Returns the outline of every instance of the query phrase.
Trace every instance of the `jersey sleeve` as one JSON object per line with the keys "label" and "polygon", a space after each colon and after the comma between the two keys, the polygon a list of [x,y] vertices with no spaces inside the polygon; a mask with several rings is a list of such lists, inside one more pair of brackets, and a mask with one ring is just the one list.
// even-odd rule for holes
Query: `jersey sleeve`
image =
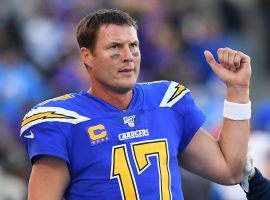
{"label": "jersey sleeve", "polygon": [[[184,150],[191,140],[200,127],[201,127],[205,120],[205,117],[201,110],[197,107],[194,101],[190,92],[188,92],[185,96],[183,100],[185,101],[185,107],[183,110],[183,115],[182,115],[184,120],[183,127],[183,137],[180,144],[179,149],[180,152]],[[175,107],[176,111],[177,109],[177,104]]]}
{"label": "jersey sleeve", "polygon": [[55,123],[49,122],[44,122],[33,126],[22,133],[21,138],[25,146],[27,152],[32,164],[33,164],[35,160],[38,156],[45,155],[54,156],[62,159],[69,163],[68,148],[67,143],[68,145],[67,139],[63,132],[61,130]]}
{"label": "jersey sleeve", "polygon": [[69,163],[69,152],[68,147],[69,141],[68,136],[70,131],[69,131],[73,124],[76,124],[88,120],[89,118],[80,115],[76,112],[59,107],[52,107],[37,107],[31,110],[24,118],[22,123],[20,136],[24,144],[25,144],[26,150],[32,163],[34,163],[36,157],[43,155],[48,155],[57,157],[62,159]]}
{"label": "jersey sleeve", "polygon": [[189,89],[188,89],[184,86],[172,81],[169,85],[167,90],[159,106],[162,107],[169,107],[178,113],[181,118],[182,122],[182,128],[181,126],[182,131],[182,135],[181,140],[179,147],[179,152],[183,151],[189,143],[195,134],[205,121],[205,117],[202,112],[196,105],[194,100]]}

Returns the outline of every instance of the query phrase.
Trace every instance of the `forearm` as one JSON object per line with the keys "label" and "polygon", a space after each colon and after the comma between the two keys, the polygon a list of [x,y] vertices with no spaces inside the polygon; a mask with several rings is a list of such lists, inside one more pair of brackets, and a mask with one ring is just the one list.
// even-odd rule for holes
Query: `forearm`
{"label": "forearm", "polygon": [[[250,130],[250,120],[232,120],[224,118],[223,124],[220,136],[218,142],[232,178],[237,182],[241,182],[243,175],[247,150],[249,136]],[[233,102],[243,104],[249,102],[249,91],[248,87],[243,88],[239,88],[228,87],[226,101]]]}
{"label": "forearm", "polygon": [[[246,104],[249,102],[249,86],[251,75],[251,70],[250,57],[241,52],[226,48],[219,48],[217,54],[218,54],[219,64],[214,58],[211,52],[205,51],[206,60],[215,73],[227,86],[226,106],[224,108],[224,120],[220,136],[217,141],[212,139],[201,130],[198,131],[184,152],[180,158],[184,167],[208,179],[221,184],[228,185],[236,184],[241,182],[244,174],[244,169],[250,130],[250,124],[249,120],[250,116],[250,104]],[[234,102],[233,104],[227,102]],[[189,161],[190,157],[193,159]]]}

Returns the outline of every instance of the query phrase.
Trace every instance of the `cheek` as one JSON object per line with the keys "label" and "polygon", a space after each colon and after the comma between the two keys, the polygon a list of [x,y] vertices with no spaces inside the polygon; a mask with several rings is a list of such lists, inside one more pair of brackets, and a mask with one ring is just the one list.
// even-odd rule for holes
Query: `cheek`
{"label": "cheek", "polygon": [[112,66],[117,65],[118,62],[119,64],[120,56],[119,54],[111,54],[113,55],[109,55],[103,58],[102,61],[105,66]]}
{"label": "cheek", "polygon": [[139,67],[141,60],[141,55],[139,53],[138,56],[134,57],[134,60]]}
{"label": "cheek", "polygon": [[113,54],[110,56],[111,60],[118,61],[116,60],[120,60],[120,54],[118,53],[114,54]]}
{"label": "cheek", "polygon": [[135,52],[134,53],[134,57],[139,60],[141,59],[141,54],[139,50]]}
{"label": "cheek", "polygon": [[135,51],[133,52],[132,53],[133,57],[135,58],[140,57],[140,52],[139,51]]}
{"label": "cheek", "polygon": [[101,59],[97,59],[95,63],[95,67],[96,67],[98,71],[102,71],[106,70],[106,71],[111,69],[113,65],[114,66],[116,61],[109,56],[104,57],[106,56],[102,57]]}
{"label": "cheek", "polygon": [[102,76],[107,79],[111,79],[111,78],[114,74],[116,70],[116,67],[114,66],[117,66],[110,58],[108,59],[103,59],[101,62],[97,63],[96,68],[97,68],[96,72],[98,77]]}

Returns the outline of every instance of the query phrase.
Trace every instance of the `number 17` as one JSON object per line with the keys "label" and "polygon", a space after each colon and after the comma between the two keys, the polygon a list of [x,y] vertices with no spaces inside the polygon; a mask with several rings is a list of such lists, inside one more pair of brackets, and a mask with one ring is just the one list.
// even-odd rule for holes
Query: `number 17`
{"label": "number 17", "polygon": [[[154,156],[157,158],[159,177],[159,182],[160,200],[171,200],[170,181],[171,179],[168,165],[169,163],[169,155],[167,141],[166,139],[161,139],[159,140],[152,140],[134,143],[131,143],[132,155],[139,175],[151,165],[149,158],[150,156]],[[121,191],[122,199],[135,200],[140,200],[138,193],[136,182],[133,173],[128,156],[127,147],[124,143],[123,145],[117,145],[112,148],[112,156],[111,175],[111,179],[117,178]]]}

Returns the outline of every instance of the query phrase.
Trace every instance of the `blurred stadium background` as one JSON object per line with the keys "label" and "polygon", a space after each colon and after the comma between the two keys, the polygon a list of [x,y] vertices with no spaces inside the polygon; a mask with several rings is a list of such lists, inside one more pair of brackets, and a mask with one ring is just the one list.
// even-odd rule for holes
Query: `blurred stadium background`
{"label": "blurred stadium background", "polygon": [[[250,150],[255,160],[255,165],[261,169],[264,175],[270,177],[270,74],[270,1],[264,0],[120,0],[0,0],[0,168],[0,200],[21,200],[26,199],[27,183],[31,167],[19,138],[20,123],[25,113],[34,105],[44,100],[67,93],[80,91],[89,88],[88,77],[84,66],[80,60],[79,51],[76,41],[75,32],[76,26],[82,16],[101,8],[117,8],[129,12],[139,23],[139,35],[142,58],[140,81],[151,81],[163,79],[175,80],[189,87],[207,117],[205,128],[217,137],[220,123],[222,119],[222,109],[225,87],[213,74],[204,59],[203,51],[207,49],[215,53],[219,47],[229,47],[243,51],[252,58],[253,74],[250,94],[253,106],[251,146]],[[221,187],[184,171],[183,178],[185,195],[187,200],[238,200],[245,199],[243,191],[238,187]]]}

